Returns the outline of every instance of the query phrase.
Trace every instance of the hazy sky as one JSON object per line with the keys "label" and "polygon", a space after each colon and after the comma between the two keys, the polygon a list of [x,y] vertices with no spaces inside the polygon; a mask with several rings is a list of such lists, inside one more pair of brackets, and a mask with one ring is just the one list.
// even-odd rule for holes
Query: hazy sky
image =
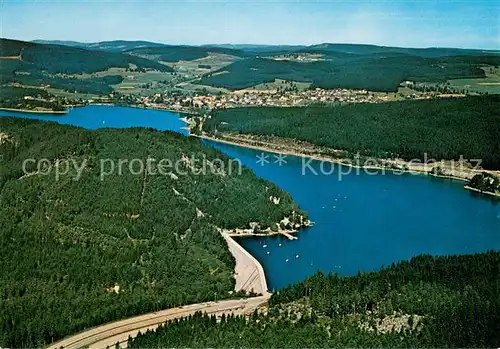
{"label": "hazy sky", "polygon": [[71,40],[88,42],[121,39],[128,40],[144,40],[176,44],[238,43],[251,44],[310,44],[326,42],[346,42],[415,47],[443,46],[450,47],[500,49],[500,2],[496,0],[458,1],[441,0],[399,1],[380,0],[376,1],[337,1],[333,0],[313,1],[255,1],[164,1],[152,0],[134,1],[30,0],[0,0],[0,36],[24,40],[43,39]]}

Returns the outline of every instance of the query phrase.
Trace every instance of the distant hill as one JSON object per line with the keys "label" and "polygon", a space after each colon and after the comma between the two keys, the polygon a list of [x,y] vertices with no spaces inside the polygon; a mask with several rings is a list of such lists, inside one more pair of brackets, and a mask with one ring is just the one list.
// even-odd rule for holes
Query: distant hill
{"label": "distant hill", "polygon": [[48,44],[41,44],[5,39],[0,39],[0,57],[5,58],[0,60],[0,83],[16,82],[33,86],[48,85],[67,90],[100,94],[107,94],[113,90],[109,85],[119,83],[122,78],[118,76],[112,77],[85,79],[79,79],[61,76],[58,74],[72,74],[93,73],[115,67],[127,68],[133,65],[140,69],[153,69],[165,72],[173,71],[170,67],[150,60],[117,52],[96,51],[67,46]]}
{"label": "distant hill", "polygon": [[33,40],[32,43],[50,44],[114,52],[120,52],[149,47],[169,47],[173,49],[184,48],[188,47],[201,49],[210,48],[228,49],[252,53],[289,52],[338,52],[349,53],[359,55],[367,55],[382,54],[391,55],[398,54],[411,55],[423,57],[435,57],[471,55],[489,55],[500,54],[499,50],[488,50],[449,48],[432,47],[428,48],[411,48],[387,46],[382,46],[367,44],[329,43],[324,43],[307,46],[308,45],[270,45],[248,44],[210,44],[198,46],[194,45],[174,45],[145,41],[137,41],[117,40],[88,43],[73,41],[49,40]]}
{"label": "distant hill", "polygon": [[257,53],[278,52],[282,51],[283,52],[292,52],[307,48],[307,46],[303,45],[268,45],[246,44],[216,44],[212,45],[204,45],[204,46],[225,48],[241,50],[247,52]]}
{"label": "distant hill", "polygon": [[66,46],[108,51],[117,52],[121,52],[138,48],[151,47],[183,47],[214,48],[237,50],[247,52],[258,53],[278,51],[292,52],[307,48],[307,45],[269,45],[247,44],[209,44],[197,46],[195,45],[174,45],[145,41],[135,41],[119,40],[96,42],[88,43],[73,41],[49,40],[33,40],[34,43],[49,44],[62,45]]}
{"label": "distant hill", "polygon": [[212,53],[225,54],[238,57],[248,57],[247,53],[241,50],[221,47],[209,47],[205,46],[201,47],[193,46],[164,46],[162,47],[150,47],[138,48],[126,51],[126,53],[137,56],[144,57],[154,60],[169,62],[177,62],[181,60],[187,61],[194,60],[206,57]]}
{"label": "distant hill", "polygon": [[76,41],[53,40],[32,40],[31,42],[39,44],[49,44],[66,46],[75,47],[83,47],[87,45],[89,45],[88,44]]}
{"label": "distant hill", "polygon": [[301,49],[302,52],[308,52],[312,50],[315,52],[341,52],[362,55],[384,54],[388,55],[397,54],[401,54],[432,58],[449,56],[478,55],[485,55],[500,54],[499,51],[480,50],[470,49],[446,48],[438,48],[434,47],[430,48],[413,48],[391,47],[363,44],[324,43],[322,44],[314,45]]}
{"label": "distant hill", "polygon": [[[168,72],[173,70],[160,62],[191,61],[207,57],[213,54],[223,54],[241,58],[218,70],[208,73],[201,78],[198,84],[233,89],[241,89],[280,79],[308,82],[314,87],[327,88],[349,88],[388,92],[396,91],[403,80],[410,80],[420,82],[443,82],[450,79],[473,78],[484,78],[486,73],[480,68],[486,65],[500,66],[500,53],[496,51],[449,48],[408,48],[360,44],[326,43],[308,46],[294,45],[267,45],[229,44],[205,46],[168,45],[144,41],[125,41],[121,40],[93,43],[80,43],[72,41],[45,41],[41,44],[3,39],[0,43],[0,55],[11,59],[0,60],[0,71],[3,81],[18,81],[22,83],[47,84],[54,85],[58,82],[48,80],[51,74],[62,73],[66,74],[91,73],[113,67],[129,67],[131,63],[141,69],[154,69]],[[92,90],[105,92],[109,83],[105,81],[93,81],[92,85],[101,86]],[[58,81],[72,90],[79,84],[74,81]],[[45,79],[33,79],[43,74]],[[311,61],[310,54],[314,54],[315,61]],[[22,59],[14,59],[22,53]],[[111,81],[116,83],[118,76]]]}
{"label": "distant hill", "polygon": [[371,55],[358,55],[332,51],[333,57],[328,55],[321,61],[307,63],[290,60],[275,60],[271,57],[265,58],[251,58],[235,62],[217,71],[207,74],[201,79],[200,84],[235,89],[241,89],[280,79],[309,82],[314,86],[324,88],[347,88],[389,92],[396,91],[403,80],[411,80],[421,82],[441,82],[449,79],[468,78],[480,78],[485,77],[485,73],[480,67],[484,65],[500,65],[500,56],[456,56],[440,58],[427,58],[396,53],[396,56],[375,54]]}
{"label": "distant hill", "polygon": [[31,42],[35,43],[60,45],[87,49],[98,50],[113,52],[121,52],[132,49],[136,48],[145,47],[158,47],[167,46],[164,44],[145,41],[130,41],[120,40],[108,41],[89,43],[78,42],[74,41],[44,40],[35,40]]}
{"label": "distant hill", "polygon": [[[269,46],[267,51],[248,53],[251,58],[233,63],[217,71],[209,73],[202,78],[201,84],[232,89],[241,89],[280,79],[308,82],[317,87],[326,88],[349,88],[388,92],[396,91],[403,80],[410,80],[420,82],[443,82],[450,79],[471,78],[484,78],[485,74],[481,67],[487,65],[496,66],[500,65],[500,54],[496,51],[448,48],[406,48],[359,44],[337,44],[325,43],[287,51],[285,45],[284,50],[279,50],[280,46]],[[308,54],[313,54],[315,61],[308,60]],[[247,47],[243,45],[244,49],[251,50],[252,46]]]}
{"label": "distant hill", "polygon": [[0,39],[0,57],[22,55],[20,62],[25,65],[30,64],[41,70],[54,74],[59,73],[71,74],[86,73],[90,73],[105,70],[111,67],[119,67],[128,68],[129,64],[133,64],[140,68],[151,69],[155,69],[163,71],[171,71],[171,68],[152,61],[132,56],[119,53],[105,52],[97,52],[74,47],[46,44],[39,44],[28,42],[5,39]]}

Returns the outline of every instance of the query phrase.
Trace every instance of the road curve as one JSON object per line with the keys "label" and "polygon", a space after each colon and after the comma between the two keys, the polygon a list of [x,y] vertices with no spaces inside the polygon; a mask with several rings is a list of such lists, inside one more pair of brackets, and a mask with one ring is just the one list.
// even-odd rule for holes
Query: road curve
{"label": "road curve", "polygon": [[265,305],[271,295],[268,291],[264,272],[260,263],[227,234],[222,233],[230,251],[236,259],[235,276],[236,281],[235,290],[260,293],[262,296],[243,299],[237,299],[193,304],[146,314],[102,325],[85,331],[51,344],[47,349],[58,349],[62,348],[69,349],[86,347],[90,349],[112,347],[119,343],[121,348],[125,348],[129,337],[135,337],[138,333],[156,329],[161,324],[171,319],[186,317],[199,311],[220,316],[224,314],[247,315],[252,313],[259,307]]}
{"label": "road curve", "polygon": [[160,324],[172,319],[186,317],[199,311],[220,316],[224,314],[247,315],[253,313],[257,308],[266,304],[270,295],[264,295],[245,299],[227,300],[216,302],[211,302],[201,303],[174,308],[142,315],[111,323],[106,324],[80,333],[57,342],[49,346],[48,349],[65,348],[79,348],[83,347],[94,348],[99,348],[114,347],[118,341],[123,349],[126,345],[129,336],[136,337],[139,331],[144,332],[149,329],[155,329]]}

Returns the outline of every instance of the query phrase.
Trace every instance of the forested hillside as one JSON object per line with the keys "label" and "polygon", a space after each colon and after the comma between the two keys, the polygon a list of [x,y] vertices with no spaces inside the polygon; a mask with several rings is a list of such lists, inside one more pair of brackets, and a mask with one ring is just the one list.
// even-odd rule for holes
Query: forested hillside
{"label": "forested hillside", "polygon": [[179,46],[159,46],[157,47],[146,47],[127,50],[126,53],[136,56],[143,57],[157,61],[173,62],[194,60],[206,57],[211,53],[223,54],[240,57],[244,57],[248,54],[240,50],[220,47],[213,47]]}
{"label": "forested hillside", "polygon": [[83,48],[91,50],[99,50],[113,52],[122,52],[124,51],[142,47],[158,47],[167,46],[164,44],[146,41],[140,41],[119,40],[105,41],[89,43],[70,41],[48,40],[33,40],[32,42],[36,43],[45,44],[62,45],[66,46]]}
{"label": "forested hillside", "polygon": [[[260,222],[264,228],[299,210],[289,195],[271,183],[257,178],[245,167],[238,176],[237,165],[215,149],[204,147],[198,140],[170,132],[159,132],[148,129],[103,129],[94,131],[31,120],[0,117],[0,313],[0,347],[38,347],[89,327],[129,316],[189,303],[229,297],[234,285],[233,273],[234,261],[216,227],[232,228],[247,227],[251,221]],[[153,172],[140,171],[137,160],[131,171],[127,162],[119,173],[118,166],[111,172],[111,161],[117,165],[119,159],[139,159],[146,162],[148,158],[178,162],[181,169],[152,167]],[[25,159],[47,159],[40,167],[34,162],[23,164]],[[206,175],[198,175],[204,159],[209,170]],[[279,205],[271,202],[269,196],[280,197]],[[69,172],[56,176],[56,169],[63,173],[67,167]],[[102,160],[106,165],[101,172]]]}
{"label": "forested hillside", "polygon": [[[500,55],[461,56],[457,57],[427,58],[396,53],[361,55],[349,53],[314,49],[310,51],[300,51],[304,53],[321,55],[323,59],[313,62],[302,62],[290,60],[275,60],[272,56],[278,53],[266,53],[267,58],[257,57],[235,62],[228,66],[206,75],[199,84],[223,87],[230,89],[240,89],[281,79],[313,83],[313,87],[328,88],[341,88],[362,89],[387,92],[396,91],[401,82],[407,80],[419,82],[442,82],[449,79],[468,78],[485,78],[485,73],[480,67],[485,64],[500,65]],[[293,57],[296,53],[286,53]]]}
{"label": "forested hillside", "polygon": [[241,317],[224,317],[218,323],[215,318],[198,314],[191,318],[166,324],[154,333],[146,333],[129,342],[129,348],[154,348],[177,347],[267,348],[382,347],[458,347],[499,347],[500,340],[500,251],[473,255],[435,257],[424,255],[415,257],[379,271],[350,277],[340,277],[334,274],[326,275],[319,273],[295,285],[290,286],[272,295],[268,315],[254,315],[248,320]]}
{"label": "forested hillside", "polygon": [[[65,110],[65,107],[56,102],[51,102],[54,96],[42,89],[28,88],[21,88],[9,86],[2,86],[0,94],[0,107],[5,108],[12,108],[17,109],[32,110],[36,108],[43,108],[47,110],[60,111]],[[26,96],[30,96],[30,99],[25,99]]]}
{"label": "forested hillside", "polygon": [[31,65],[37,69],[52,74],[60,73],[67,74],[91,73],[105,70],[110,67],[117,67],[128,68],[129,64],[133,64],[140,68],[147,68],[156,69],[162,71],[172,71],[169,67],[152,61],[120,53],[104,52],[57,45],[37,44],[28,42],[5,39],[0,39],[0,56],[4,57],[8,57],[21,55],[20,62]]}
{"label": "forested hillside", "polygon": [[140,71],[153,70],[164,72],[174,72],[173,68],[159,62],[177,63],[205,58],[217,53],[240,58],[220,65],[212,72],[197,72],[195,84],[227,88],[232,90],[247,88],[279,79],[311,83],[313,87],[328,89],[337,88],[362,89],[387,92],[395,92],[402,81],[410,80],[415,82],[438,83],[452,79],[473,78],[482,78],[486,77],[483,66],[500,66],[500,55],[493,51],[432,48],[428,49],[418,49],[341,44],[324,44],[307,47],[297,46],[262,46],[256,45],[230,46],[195,46],[167,45],[142,41],[114,41],[86,44],[74,42],[55,42],[60,44],[25,42],[0,38],[0,83],[17,82],[26,85],[47,85],[68,91],[98,94],[108,94],[114,91],[111,86],[122,82],[122,76],[84,78],[69,75],[100,72],[112,67],[129,68]]}
{"label": "forested hillside", "polygon": [[315,145],[337,149],[368,156],[383,157],[401,157],[405,159],[423,159],[425,152],[428,159],[459,159],[461,154],[466,159],[483,159],[482,165],[488,168],[500,169],[500,95],[474,97],[367,104],[363,103],[331,107],[281,108],[238,108],[216,111],[204,124],[204,130],[210,133],[240,133],[282,137],[306,141]]}
{"label": "forested hillside", "polygon": [[312,50],[328,52],[342,52],[360,55],[394,55],[398,54],[403,55],[409,55],[429,58],[433,58],[451,56],[472,56],[491,55],[494,51],[470,49],[447,48],[441,47],[419,48],[396,47],[365,44],[332,43],[331,43],[324,43],[320,44],[314,45],[302,49],[303,52],[309,52]]}
{"label": "forested hillside", "polygon": [[16,82],[24,85],[33,86],[49,85],[53,87],[73,92],[76,91],[85,93],[108,94],[114,90],[109,86],[123,81],[121,76],[111,76],[90,78],[86,79],[64,76],[70,74],[89,74],[106,70],[112,67],[128,68],[131,64],[141,69],[154,69],[159,71],[168,72],[173,71],[170,67],[142,58],[120,53],[90,50],[65,46],[40,44],[4,39],[0,39],[0,84]]}

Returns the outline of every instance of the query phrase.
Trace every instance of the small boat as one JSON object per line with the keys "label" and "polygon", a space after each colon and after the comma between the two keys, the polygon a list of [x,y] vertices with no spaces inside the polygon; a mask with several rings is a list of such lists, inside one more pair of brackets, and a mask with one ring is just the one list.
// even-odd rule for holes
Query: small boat
{"label": "small boat", "polygon": [[298,253],[295,257],[297,260],[299,257]]}
{"label": "small boat", "polygon": [[289,260],[288,257],[285,261],[286,262],[290,261]]}
{"label": "small boat", "polygon": [[267,254],[268,255],[271,253],[268,251]]}
{"label": "small boat", "polygon": [[283,244],[279,243],[279,247],[283,246],[281,245]]}
{"label": "small boat", "polygon": [[266,248],[267,246],[267,244],[265,244],[264,243],[263,248]]}

